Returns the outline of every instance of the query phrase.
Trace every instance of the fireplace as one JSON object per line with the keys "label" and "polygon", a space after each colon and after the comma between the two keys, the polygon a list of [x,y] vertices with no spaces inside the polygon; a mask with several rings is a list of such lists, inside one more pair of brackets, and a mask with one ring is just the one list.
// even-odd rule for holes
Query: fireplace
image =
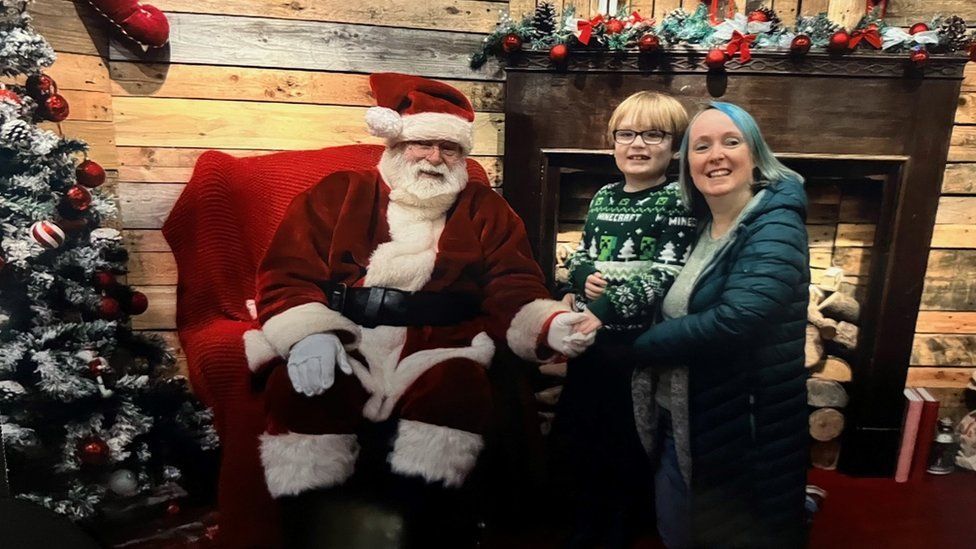
{"label": "fireplace", "polygon": [[[647,59],[635,53],[576,54],[562,70],[552,70],[544,54],[527,53],[511,59],[506,85],[505,196],[525,221],[535,255],[552,283],[556,284],[558,241],[568,244],[582,222],[579,213],[598,184],[614,178],[613,160],[606,152],[605,123],[614,106],[633,92],[646,89],[672,93],[693,112],[712,98],[737,103],[753,113],[778,157],[808,179],[813,276],[830,263],[847,265],[854,287],[848,289],[862,300],[861,327],[840,467],[849,473],[885,476],[892,474],[902,419],[904,385],[941,183],[965,59],[935,57],[924,75],[908,72],[901,57],[854,54],[841,58],[811,54],[801,62],[781,53],[759,53],[749,66],[731,64],[727,72],[707,73],[700,62],[705,52],[689,51]],[[851,246],[838,246],[838,231],[851,235]],[[829,257],[817,249],[832,236]]]}

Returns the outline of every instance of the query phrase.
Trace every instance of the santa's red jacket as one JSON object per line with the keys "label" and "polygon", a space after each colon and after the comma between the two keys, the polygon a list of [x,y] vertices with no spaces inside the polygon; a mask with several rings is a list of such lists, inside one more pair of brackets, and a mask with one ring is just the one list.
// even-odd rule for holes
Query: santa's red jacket
{"label": "santa's red jacket", "polygon": [[[252,370],[278,357],[287,358],[291,346],[312,333],[331,332],[338,334],[352,355],[364,360],[364,368],[356,368],[356,374],[374,397],[363,412],[372,419],[384,419],[408,385],[433,365],[455,357],[469,358],[487,366],[493,356],[495,342],[504,342],[523,359],[538,361],[537,344],[544,325],[555,312],[567,310],[567,306],[549,299],[542,273],[533,258],[521,220],[500,196],[484,185],[469,185],[458,194],[455,204],[443,215],[429,216],[390,200],[390,189],[376,169],[335,173],[295,198],[280,225],[259,270],[257,310],[262,329],[246,333],[245,348]],[[355,287],[384,286],[410,291],[457,292],[476,296],[481,304],[481,315],[457,325],[442,327],[427,326],[362,328],[327,306],[328,297],[321,284],[324,280]]]}

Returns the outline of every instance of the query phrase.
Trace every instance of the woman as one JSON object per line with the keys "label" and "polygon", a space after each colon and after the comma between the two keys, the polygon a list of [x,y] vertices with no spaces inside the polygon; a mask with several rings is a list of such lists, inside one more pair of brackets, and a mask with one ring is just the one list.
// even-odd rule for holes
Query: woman
{"label": "woman", "polygon": [[807,235],[804,224],[806,201],[802,177],[775,160],[754,119],[737,105],[715,102],[693,119],[682,143],[680,180],[685,198],[699,220],[698,240],[686,265],[664,299],[662,309],[665,321],[651,327],[635,341],[635,349],[647,367],[635,372],[633,390],[635,417],[642,441],[653,459],[658,528],[667,547],[799,547],[803,545],[804,493],[807,458],[807,420],[803,350],[809,278]]}

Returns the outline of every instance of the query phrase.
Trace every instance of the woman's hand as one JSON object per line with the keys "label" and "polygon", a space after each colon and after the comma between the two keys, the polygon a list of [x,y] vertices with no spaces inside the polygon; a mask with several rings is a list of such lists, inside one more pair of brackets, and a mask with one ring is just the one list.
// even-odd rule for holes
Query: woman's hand
{"label": "woman's hand", "polygon": [[605,280],[600,272],[595,272],[587,277],[585,282],[584,293],[587,299],[592,300],[596,299],[604,293],[608,282]]}
{"label": "woman's hand", "polygon": [[602,327],[603,325],[602,321],[591,312],[586,310],[582,313],[587,317],[583,320],[575,325],[575,330],[580,333],[587,335],[596,331]]}

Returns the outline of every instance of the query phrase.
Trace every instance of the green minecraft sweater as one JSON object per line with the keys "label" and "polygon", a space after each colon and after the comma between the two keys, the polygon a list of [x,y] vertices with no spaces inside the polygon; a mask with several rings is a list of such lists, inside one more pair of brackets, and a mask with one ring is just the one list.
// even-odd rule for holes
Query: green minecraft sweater
{"label": "green minecraft sweater", "polygon": [[[635,192],[625,192],[623,181],[604,186],[596,193],[591,201],[579,247],[566,261],[571,283],[575,291],[577,308],[587,308],[604,323],[606,329],[615,331],[644,329],[648,327],[661,301],[686,260],[696,237],[695,220],[681,198],[680,185],[674,182]],[[592,301],[586,299],[584,293],[586,277],[599,270],[608,283],[604,294]]]}

